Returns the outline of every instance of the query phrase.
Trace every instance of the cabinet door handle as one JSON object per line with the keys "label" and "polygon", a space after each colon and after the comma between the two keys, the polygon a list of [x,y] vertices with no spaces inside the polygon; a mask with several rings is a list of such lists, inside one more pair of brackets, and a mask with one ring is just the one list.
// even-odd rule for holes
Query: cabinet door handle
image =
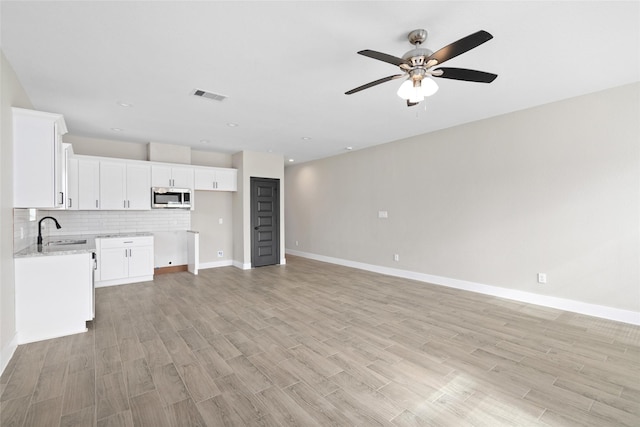
{"label": "cabinet door handle", "polygon": [[130,200],[128,200],[127,203],[127,207],[130,208]]}
{"label": "cabinet door handle", "polygon": [[68,207],[71,208],[72,206],[72,200],[70,197],[68,200]]}
{"label": "cabinet door handle", "polygon": [[99,203],[99,202],[96,198],[95,204],[96,206],[96,210],[99,206],[98,207]]}
{"label": "cabinet door handle", "polygon": [[60,202],[59,204],[63,206],[64,206],[64,192],[59,192],[60,198]]}
{"label": "cabinet door handle", "polygon": [[126,205],[126,200],[123,200],[123,208],[124,208],[128,207]]}

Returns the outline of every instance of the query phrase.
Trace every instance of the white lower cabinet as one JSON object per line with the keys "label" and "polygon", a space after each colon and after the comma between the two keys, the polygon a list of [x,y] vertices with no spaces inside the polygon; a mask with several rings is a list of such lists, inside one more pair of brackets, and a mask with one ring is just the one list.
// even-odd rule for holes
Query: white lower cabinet
{"label": "white lower cabinet", "polygon": [[92,278],[94,266],[91,252],[78,254],[37,256],[14,259],[16,290],[15,294],[16,310],[16,325],[18,344],[21,344],[74,334],[87,331],[86,322],[93,319],[93,285]]}
{"label": "white lower cabinet", "polygon": [[115,285],[153,280],[154,266],[154,249],[153,236],[145,236],[141,237],[126,237],[100,238],[96,239],[96,244],[98,263],[98,268],[96,272],[96,287]]}

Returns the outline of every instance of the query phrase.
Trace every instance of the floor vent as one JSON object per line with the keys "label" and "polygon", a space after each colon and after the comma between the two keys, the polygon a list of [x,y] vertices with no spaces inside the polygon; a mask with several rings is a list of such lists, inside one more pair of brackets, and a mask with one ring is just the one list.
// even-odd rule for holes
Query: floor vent
{"label": "floor vent", "polygon": [[223,95],[210,92],[199,89],[195,89],[192,91],[192,95],[199,97],[210,99],[210,100],[221,101],[225,100],[228,97]]}

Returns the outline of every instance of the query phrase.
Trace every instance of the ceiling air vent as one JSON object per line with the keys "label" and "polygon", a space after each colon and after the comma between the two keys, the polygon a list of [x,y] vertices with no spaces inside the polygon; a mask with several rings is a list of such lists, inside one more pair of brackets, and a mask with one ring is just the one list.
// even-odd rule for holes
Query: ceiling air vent
{"label": "ceiling air vent", "polygon": [[216,101],[222,101],[226,99],[228,97],[223,95],[210,92],[199,89],[194,89],[192,93],[192,95],[203,98],[205,98]]}

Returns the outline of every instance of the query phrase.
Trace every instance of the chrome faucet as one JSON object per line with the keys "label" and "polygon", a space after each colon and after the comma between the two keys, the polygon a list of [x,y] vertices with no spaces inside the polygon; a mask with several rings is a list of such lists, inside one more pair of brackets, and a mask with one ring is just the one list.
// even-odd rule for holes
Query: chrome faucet
{"label": "chrome faucet", "polygon": [[57,220],[54,218],[50,216],[46,216],[41,219],[38,224],[38,234],[37,241],[38,251],[41,252],[42,248],[42,244],[43,242],[41,225],[44,220],[46,219],[50,219],[54,221],[57,229],[60,229],[61,227]]}

